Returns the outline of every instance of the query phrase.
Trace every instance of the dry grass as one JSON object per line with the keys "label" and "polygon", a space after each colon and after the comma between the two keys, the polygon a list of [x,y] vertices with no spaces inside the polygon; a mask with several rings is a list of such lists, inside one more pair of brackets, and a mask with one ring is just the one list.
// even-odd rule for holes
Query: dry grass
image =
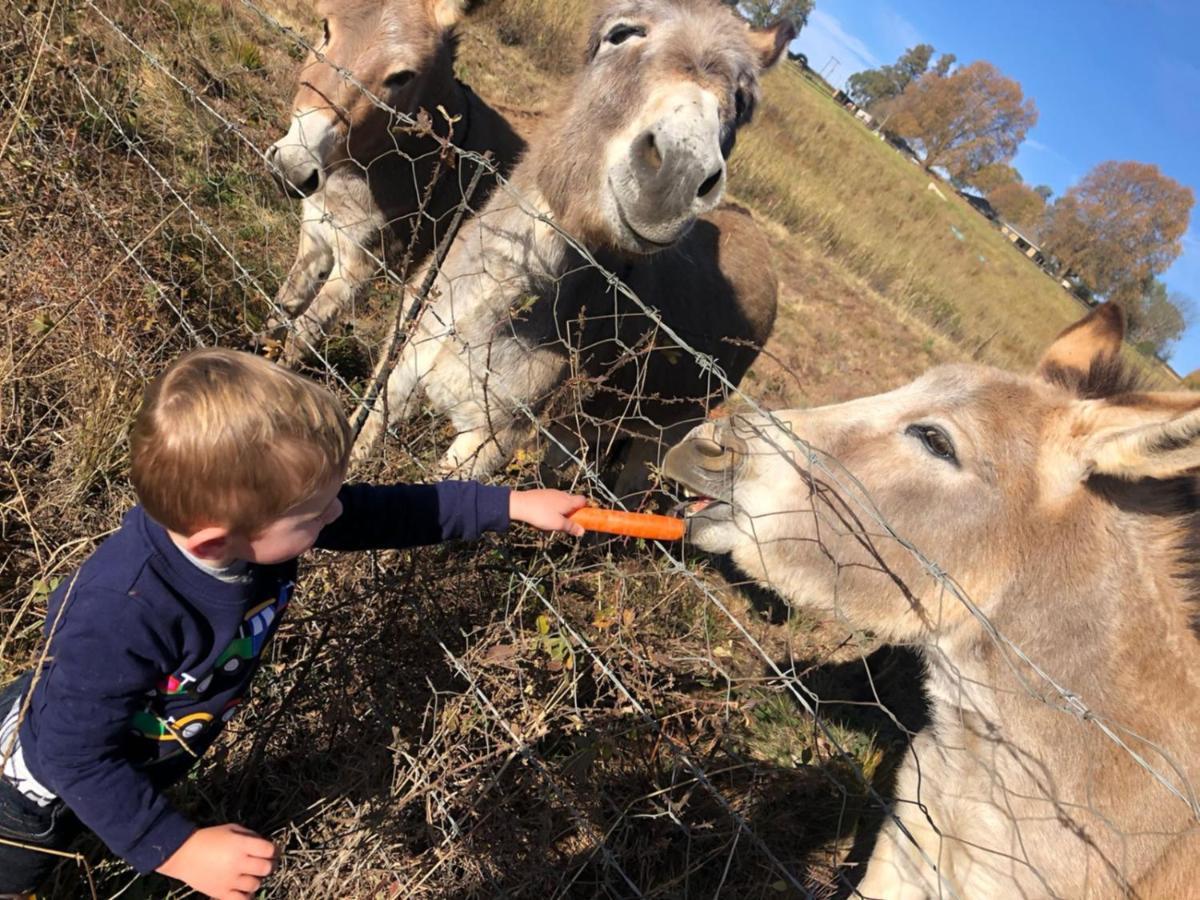
{"label": "dry grass", "polygon": [[592,17],[591,6],[586,2],[562,2],[558,0],[495,0],[482,5],[472,26],[490,31],[501,45],[518,48],[543,76],[538,78],[538,87],[544,87],[544,74],[564,75],[573,72],[582,58]]}
{"label": "dry grass", "polygon": [[[764,897],[799,896],[798,883],[823,888],[876,816],[861,779],[885,791],[905,737],[868,697],[863,665],[870,664],[884,701],[911,728],[922,723],[914,658],[786,609],[764,592],[737,589],[709,560],[688,560],[696,577],[687,579],[642,544],[572,543],[515,533],[510,539],[359,558],[317,555],[305,565],[304,588],[270,650],[255,700],[177,797],[203,821],[240,820],[283,845],[286,862],[267,897],[633,897]],[[132,47],[89,5],[40,1],[0,9],[0,127],[13,135],[0,158],[0,436],[0,684],[33,660],[49,586],[72,571],[133,502],[126,477],[124,436],[142,385],[172,357],[198,341],[248,348],[295,248],[296,209],[277,195],[249,144],[265,148],[284,124],[297,49],[241,5],[195,0],[96,1],[152,58]],[[784,303],[776,335],[746,386],[769,404],[830,402],[897,384],[934,362],[972,355],[1021,365],[1077,308],[969,212],[926,193],[923,178],[787,70],[771,77],[762,118],[737,149],[733,190],[763,215],[776,253]],[[549,101],[548,77],[570,69],[582,46],[583,3],[494,0],[465,31],[460,72],[484,96],[535,114]],[[377,474],[422,479],[445,433],[427,419],[408,428]],[[165,897],[171,887],[108,860],[96,868],[100,896]],[[339,390],[362,384],[365,355],[348,339],[335,372],[317,372]],[[292,0],[269,7],[287,24],[313,31],[305,5]],[[800,685],[822,696],[822,729],[795,704]],[[65,871],[48,897],[82,897],[78,874]],[[536,480],[531,466],[515,465],[503,479],[518,484]],[[753,651],[740,627],[766,650]]]}
{"label": "dry grass", "polygon": [[[1002,366],[1028,367],[1056,333],[1081,315],[1080,305],[1020,255],[988,223],[954,195],[951,187],[931,177],[896,153],[847,114],[793,66],[785,65],[768,77],[765,88],[769,97],[757,126],[748,133],[732,163],[734,190],[826,255],[835,258],[900,309],[911,311],[974,355]],[[947,200],[928,188],[933,183]]]}

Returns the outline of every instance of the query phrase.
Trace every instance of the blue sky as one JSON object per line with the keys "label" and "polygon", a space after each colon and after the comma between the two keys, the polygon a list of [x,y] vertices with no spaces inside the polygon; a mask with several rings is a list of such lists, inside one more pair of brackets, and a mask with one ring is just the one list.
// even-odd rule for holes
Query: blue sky
{"label": "blue sky", "polygon": [[[792,48],[807,54],[811,66],[839,86],[855,71],[893,62],[906,48],[922,41],[956,55],[961,64],[985,58],[1022,85],[1025,94],[1035,99],[1040,115],[1014,162],[1029,185],[1047,184],[1060,194],[1096,164],[1108,160],[1153,162],[1171,177],[1192,187],[1200,199],[1200,1],[1191,0],[1056,0],[964,3],[959,0],[817,0],[817,8]],[[1168,286],[1200,303],[1200,208],[1194,209],[1181,256],[1163,278]],[[1197,320],[1177,345],[1171,363],[1182,375],[1200,367],[1200,324]]]}

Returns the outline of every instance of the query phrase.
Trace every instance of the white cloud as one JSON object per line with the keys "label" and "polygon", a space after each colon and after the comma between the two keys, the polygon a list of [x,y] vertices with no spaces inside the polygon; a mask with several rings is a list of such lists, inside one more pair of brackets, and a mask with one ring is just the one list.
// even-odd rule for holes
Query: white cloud
{"label": "white cloud", "polygon": [[1064,163],[1072,164],[1072,160],[1056,149],[1032,137],[1026,137],[1021,145],[1020,150],[1022,153],[1030,151],[1046,155]]}
{"label": "white cloud", "polygon": [[[849,75],[866,69],[879,67],[882,63],[862,40],[848,33],[838,19],[818,9],[811,14],[807,24],[792,47],[807,55],[809,64],[814,70],[821,72],[831,69],[829,79],[832,84],[843,85]],[[836,67],[832,66],[831,59],[837,59]]]}
{"label": "white cloud", "polygon": [[903,51],[924,42],[918,28],[890,7],[884,6],[878,10],[878,33],[885,35],[892,43],[893,55],[898,58]]}

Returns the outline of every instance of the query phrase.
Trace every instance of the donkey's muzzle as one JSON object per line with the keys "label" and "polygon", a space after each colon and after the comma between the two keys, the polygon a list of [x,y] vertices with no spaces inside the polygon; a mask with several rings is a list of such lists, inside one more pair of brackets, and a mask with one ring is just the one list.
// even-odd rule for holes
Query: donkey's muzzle
{"label": "donkey's muzzle", "polygon": [[302,159],[298,165],[288,165],[292,160],[287,159],[288,155],[277,144],[271,146],[265,154],[270,172],[282,192],[289,197],[300,199],[310,196],[319,189],[321,182],[321,170],[312,160]]}
{"label": "donkey's muzzle", "polygon": [[699,426],[669,450],[663,462],[662,471],[667,478],[678,482],[687,489],[703,496],[726,500],[730,498],[733,480],[744,467],[748,456],[748,447],[745,440],[733,433],[730,427],[717,423],[709,422]]}

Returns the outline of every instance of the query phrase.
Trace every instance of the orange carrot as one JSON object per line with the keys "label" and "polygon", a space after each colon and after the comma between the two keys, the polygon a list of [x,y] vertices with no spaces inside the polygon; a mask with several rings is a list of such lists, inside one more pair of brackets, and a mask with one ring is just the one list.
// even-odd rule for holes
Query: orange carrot
{"label": "orange carrot", "polygon": [[686,525],[683,519],[667,516],[585,507],[571,514],[569,518],[589,531],[595,531],[665,541],[680,540],[684,537]]}

